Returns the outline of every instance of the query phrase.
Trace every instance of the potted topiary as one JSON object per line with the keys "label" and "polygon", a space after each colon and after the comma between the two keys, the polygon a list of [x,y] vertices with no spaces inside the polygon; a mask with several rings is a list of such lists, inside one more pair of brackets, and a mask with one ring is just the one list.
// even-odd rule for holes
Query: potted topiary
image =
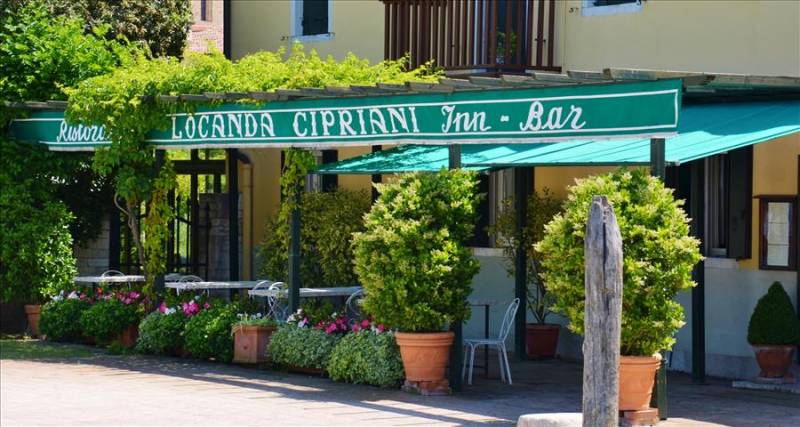
{"label": "potted topiary", "polygon": [[233,362],[249,364],[263,363],[267,361],[267,350],[272,334],[277,329],[277,324],[273,319],[263,316],[260,312],[254,315],[244,314],[239,314],[239,321],[234,324],[232,333],[234,334],[234,353]]}
{"label": "potted topiary", "polygon": [[[530,359],[546,359],[555,357],[560,329],[560,325],[546,322],[551,313],[552,297],[548,292],[541,274],[541,254],[534,250],[533,244],[542,239],[545,225],[560,211],[561,203],[547,187],[540,192],[534,191],[527,200],[527,211],[526,225],[522,231],[522,246],[526,251],[527,279],[527,307],[536,323],[526,323],[526,353]],[[494,225],[490,227],[490,232],[494,235],[497,246],[503,248],[508,276],[514,276],[516,271],[515,261],[519,238],[516,234],[516,207],[514,198],[508,198],[502,202],[502,209]]]}
{"label": "potted topiary", "polygon": [[660,362],[659,352],[671,348],[675,341],[674,334],[684,323],[683,309],[675,300],[677,293],[692,287],[691,272],[695,264],[701,260],[698,240],[689,236],[689,219],[681,208],[682,202],[674,199],[672,193],[659,179],[649,176],[645,171],[621,169],[612,173],[579,180],[571,187],[562,213],[557,215],[545,228],[544,238],[535,247],[542,255],[543,275],[549,291],[554,297],[554,310],[567,316],[570,330],[581,335],[584,331],[585,286],[584,277],[584,236],[592,199],[595,195],[605,195],[613,207],[621,232],[623,248],[623,288],[619,401],[619,410],[638,410],[648,408],[655,374]]}
{"label": "potted topiary", "polygon": [[406,387],[429,394],[449,392],[449,386],[444,376],[454,335],[445,327],[465,320],[471,315],[467,299],[471,291],[471,280],[480,267],[466,244],[473,231],[478,200],[476,176],[473,172],[459,170],[443,171],[436,173],[416,173],[401,175],[391,183],[377,185],[381,195],[365,218],[365,231],[354,234],[355,269],[366,295],[363,304],[364,311],[373,316],[375,321],[398,330],[395,336],[400,349],[406,376]]}
{"label": "potted topiary", "polygon": [[774,282],[770,287],[766,295],[759,299],[749,322],[747,339],[754,349],[757,362],[761,370],[759,377],[777,379],[785,378],[792,361],[794,349],[800,342],[800,322],[789,297],[780,282]]}

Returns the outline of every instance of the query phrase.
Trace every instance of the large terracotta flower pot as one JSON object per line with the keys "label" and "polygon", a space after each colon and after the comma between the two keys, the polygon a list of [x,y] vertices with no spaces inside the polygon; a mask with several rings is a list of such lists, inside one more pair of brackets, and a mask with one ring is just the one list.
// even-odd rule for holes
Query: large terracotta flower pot
{"label": "large terracotta flower pot", "polygon": [[778,345],[767,345],[755,346],[754,344],[753,348],[755,352],[757,362],[761,370],[759,376],[765,378],[783,378],[787,373],[793,359],[794,346]]}
{"label": "large terracotta flower pot", "polygon": [[41,311],[41,305],[25,305],[24,308],[27,316],[28,324],[31,334],[34,338],[39,336],[39,322]]}
{"label": "large terracotta flower pot", "polygon": [[556,324],[540,324],[526,324],[526,351],[529,358],[536,359],[550,359],[555,357],[558,341],[560,326]]}
{"label": "large terracotta flower pot", "polygon": [[122,346],[127,349],[133,348],[136,344],[138,337],[139,333],[138,324],[133,324],[127,328],[121,333],[119,341]]}
{"label": "large terracotta flower pot", "polygon": [[271,337],[276,328],[273,326],[266,327],[262,326],[242,325],[233,326],[234,340],[234,355],[233,362],[250,364],[263,363],[268,360],[267,350]]}
{"label": "large terracotta flower pot", "polygon": [[407,381],[430,382],[442,381],[445,377],[445,371],[448,363],[450,348],[454,339],[454,332],[424,333],[410,333],[396,332],[395,337],[400,350]]}
{"label": "large terracotta flower pot", "polygon": [[660,355],[651,357],[641,356],[620,356],[619,383],[619,411],[631,411],[647,409],[651,401],[652,391],[654,385],[656,372],[660,365],[661,359]]}

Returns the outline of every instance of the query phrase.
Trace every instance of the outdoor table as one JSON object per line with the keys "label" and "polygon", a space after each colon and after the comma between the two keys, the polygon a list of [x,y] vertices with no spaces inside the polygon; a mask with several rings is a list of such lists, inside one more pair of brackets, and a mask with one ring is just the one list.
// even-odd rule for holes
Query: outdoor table
{"label": "outdoor table", "polygon": [[142,275],[117,275],[115,276],[81,276],[75,277],[74,282],[81,285],[108,284],[130,283],[139,282],[144,282],[146,278]]}
{"label": "outdoor table", "polygon": [[[300,297],[306,298],[321,297],[346,297],[362,289],[362,286],[353,286],[349,287],[339,287],[317,288],[300,288]],[[280,290],[258,289],[248,291],[250,296],[261,297],[274,297],[287,295],[289,289]]]}
{"label": "outdoor table", "polygon": [[165,283],[165,287],[171,289],[175,289],[177,293],[184,291],[193,291],[200,290],[204,291],[213,290],[226,290],[231,291],[235,290],[252,289],[259,283],[264,281],[211,281],[189,282],[179,282],[171,281]]}
{"label": "outdoor table", "polygon": [[[489,314],[490,310],[490,306],[495,305],[498,301],[490,300],[470,300],[468,301],[471,306],[484,307],[484,338],[489,338],[490,328]],[[486,346],[484,352],[484,362],[483,366],[478,366],[479,368],[482,367],[484,370],[485,379],[489,377],[489,348],[490,347]]]}

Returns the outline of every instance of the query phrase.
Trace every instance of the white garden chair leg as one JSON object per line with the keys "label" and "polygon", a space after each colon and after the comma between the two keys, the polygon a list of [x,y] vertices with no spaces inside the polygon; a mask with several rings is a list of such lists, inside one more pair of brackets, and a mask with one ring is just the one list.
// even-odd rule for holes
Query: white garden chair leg
{"label": "white garden chair leg", "polygon": [[468,385],[472,385],[473,372],[474,368],[474,362],[475,354],[477,346],[472,345],[474,346],[469,346],[471,347],[470,356],[469,372]]}
{"label": "white garden chair leg", "polygon": [[[505,369],[502,356],[500,353],[500,349],[498,345],[498,360],[499,364],[501,381],[505,382],[506,381],[505,376]],[[487,349],[488,351],[488,346]]]}
{"label": "white garden chair leg", "polygon": [[506,369],[507,377],[507,381],[509,385],[512,384],[512,381],[510,369],[510,365],[508,361],[507,353],[505,345],[502,345],[502,356],[504,360]]}
{"label": "white garden chair leg", "polygon": [[467,344],[468,345],[464,345],[463,350],[464,350],[462,368],[462,381],[466,380],[467,368],[468,359],[469,354],[469,350],[471,346]]}

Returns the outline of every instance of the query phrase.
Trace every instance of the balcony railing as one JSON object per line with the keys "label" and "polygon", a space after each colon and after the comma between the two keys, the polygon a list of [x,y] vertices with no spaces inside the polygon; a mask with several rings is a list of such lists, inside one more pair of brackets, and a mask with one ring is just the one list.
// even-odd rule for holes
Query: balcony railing
{"label": "balcony railing", "polygon": [[529,70],[560,71],[556,63],[554,50],[555,18],[556,0],[383,0],[385,7],[385,58],[396,59],[408,53],[410,57],[410,66],[415,67],[430,60],[435,60],[435,64],[449,70],[472,70],[491,73],[502,72],[522,72]]}

